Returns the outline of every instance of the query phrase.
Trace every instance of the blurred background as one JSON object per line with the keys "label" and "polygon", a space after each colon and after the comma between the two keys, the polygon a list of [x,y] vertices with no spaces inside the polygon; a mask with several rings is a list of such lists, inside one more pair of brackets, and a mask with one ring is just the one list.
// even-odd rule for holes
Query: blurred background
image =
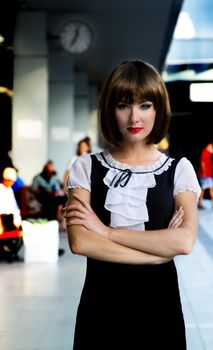
{"label": "blurred background", "polygon": [[[140,59],[150,62],[159,70],[167,86],[171,102],[172,116],[168,135],[159,146],[162,151],[176,157],[185,156],[190,160],[198,174],[201,152],[207,144],[213,141],[212,125],[213,109],[213,0],[133,0],[129,1],[115,0],[1,0],[0,11],[0,172],[6,167],[15,166],[19,186],[14,190],[24,225],[32,225],[23,233],[21,229],[14,231],[15,237],[10,236],[10,243],[20,254],[8,259],[0,256],[0,346],[1,350],[69,350],[72,345],[76,311],[85,275],[85,258],[69,252],[62,211],[66,198],[64,186],[71,162],[82,152],[104,148],[97,121],[97,104],[99,93],[105,78],[114,66],[127,59]],[[207,195],[199,209],[199,228],[198,237],[192,254],[175,259],[179,274],[180,289],[186,326],[188,350],[213,350],[213,258],[213,227],[212,202]],[[55,209],[54,213],[45,212],[36,195],[36,188],[42,175],[52,183],[54,189],[47,208]],[[8,201],[0,194],[0,199],[4,206]],[[24,245],[15,246],[22,240],[24,236]],[[10,182],[9,191],[14,179],[10,175]],[[57,226],[52,227],[52,218]],[[0,231],[0,242],[4,236]],[[49,221],[39,220],[47,217]]]}
{"label": "blurred background", "polygon": [[86,136],[90,136],[94,151],[102,146],[97,124],[96,111],[98,94],[105,78],[112,68],[120,62],[127,59],[141,59],[152,63],[162,74],[168,88],[172,109],[172,120],[167,140],[171,155],[186,155],[197,169],[201,150],[212,136],[211,121],[213,113],[212,97],[213,67],[213,4],[211,0],[165,0],[161,2],[155,0],[145,1],[133,0],[129,2],[118,1],[76,0],[8,0],[1,3],[0,20],[0,103],[1,127],[0,152],[1,158],[9,152],[25,183],[31,183],[33,177],[42,167],[48,159],[52,159],[57,167],[58,175],[62,178],[70,158],[74,157],[77,141]]}

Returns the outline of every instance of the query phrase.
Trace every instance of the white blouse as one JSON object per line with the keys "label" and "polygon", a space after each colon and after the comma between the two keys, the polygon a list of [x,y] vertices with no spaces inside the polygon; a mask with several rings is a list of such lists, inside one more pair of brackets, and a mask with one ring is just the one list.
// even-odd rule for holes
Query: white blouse
{"label": "white blouse", "polygon": [[0,184],[0,214],[13,214],[20,210],[19,209],[15,198],[14,193],[11,187],[5,187],[1,182]]}
{"label": "white blouse", "polygon": [[[159,175],[168,169],[171,165],[173,158],[169,158],[163,153],[156,162],[149,166],[141,166],[133,167],[115,160],[112,157],[108,150],[99,153],[95,153],[95,155],[102,165],[109,170],[103,180],[108,189],[105,203],[105,207],[111,214],[111,218],[110,227],[123,227],[138,230],[144,230],[144,223],[149,221],[147,206],[146,201],[148,189],[156,186],[155,175]],[[192,191],[196,193],[198,199],[200,194],[200,187],[193,167],[191,163],[187,158],[183,157],[178,163],[175,170],[174,181],[174,188],[173,195],[175,196],[179,193],[186,191]],[[70,170],[70,177],[68,181],[67,189],[72,188],[82,188],[91,191],[91,158],[89,154],[85,154],[76,159]]]}

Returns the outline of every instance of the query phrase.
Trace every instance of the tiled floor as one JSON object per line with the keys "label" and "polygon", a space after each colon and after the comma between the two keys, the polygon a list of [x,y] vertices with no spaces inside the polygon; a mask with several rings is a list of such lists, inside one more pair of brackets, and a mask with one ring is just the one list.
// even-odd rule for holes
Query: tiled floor
{"label": "tiled floor", "polygon": [[213,350],[213,207],[210,201],[206,200],[205,205],[206,209],[199,210],[199,228],[198,237],[193,252],[189,255],[184,257],[180,256],[176,258],[176,263],[179,273],[180,288],[181,292],[187,334],[188,350]]}
{"label": "tiled floor", "polygon": [[[83,282],[85,270],[85,258],[72,255],[69,251],[65,234],[60,235],[60,246],[66,249],[65,255],[61,256],[57,264],[26,264],[19,262],[9,264],[0,262],[0,350],[72,350],[72,343],[76,310]],[[206,210],[199,210],[199,219],[200,225],[197,242],[192,253],[185,257],[180,256],[175,259],[179,274],[180,287],[187,334],[188,350],[213,350],[213,209],[206,200]]]}

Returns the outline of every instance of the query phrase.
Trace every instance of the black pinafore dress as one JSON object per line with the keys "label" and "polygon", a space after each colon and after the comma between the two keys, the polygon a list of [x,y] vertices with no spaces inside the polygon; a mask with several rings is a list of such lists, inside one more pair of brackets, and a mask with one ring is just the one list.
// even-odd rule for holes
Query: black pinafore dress
{"label": "black pinafore dress", "polygon": [[[87,258],[87,265],[86,276],[77,313],[74,341],[74,350],[180,350],[186,350],[185,328],[180,298],[176,268],[173,260],[167,263],[156,265],[136,265],[113,263]],[[173,188],[174,172],[177,161],[173,160],[168,170],[159,175],[155,175],[156,186],[148,189],[147,200],[147,206],[149,214],[149,221],[145,225],[146,230],[160,229],[167,227],[174,209]],[[92,160],[91,183],[91,206],[98,216],[106,225],[110,225],[110,212],[105,209],[104,205],[108,189],[103,181],[108,169],[102,165],[95,155],[91,155]]]}

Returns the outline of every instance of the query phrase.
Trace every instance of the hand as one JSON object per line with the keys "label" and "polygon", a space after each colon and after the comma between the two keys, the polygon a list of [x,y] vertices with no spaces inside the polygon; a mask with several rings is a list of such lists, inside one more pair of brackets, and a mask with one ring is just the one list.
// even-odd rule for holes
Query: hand
{"label": "hand", "polygon": [[58,191],[53,194],[57,197],[66,195],[64,194],[66,193],[62,190]]}
{"label": "hand", "polygon": [[94,212],[89,204],[81,197],[73,193],[73,197],[80,203],[78,204],[74,204],[68,205],[64,208],[65,212],[66,225],[68,226],[77,225],[81,225],[85,227],[87,229],[91,231],[95,232],[104,236],[107,236],[107,233],[108,227],[104,225]]}
{"label": "hand", "polygon": [[184,214],[183,208],[181,207],[175,211],[172,218],[169,223],[168,228],[176,228],[180,226],[183,220]]}

